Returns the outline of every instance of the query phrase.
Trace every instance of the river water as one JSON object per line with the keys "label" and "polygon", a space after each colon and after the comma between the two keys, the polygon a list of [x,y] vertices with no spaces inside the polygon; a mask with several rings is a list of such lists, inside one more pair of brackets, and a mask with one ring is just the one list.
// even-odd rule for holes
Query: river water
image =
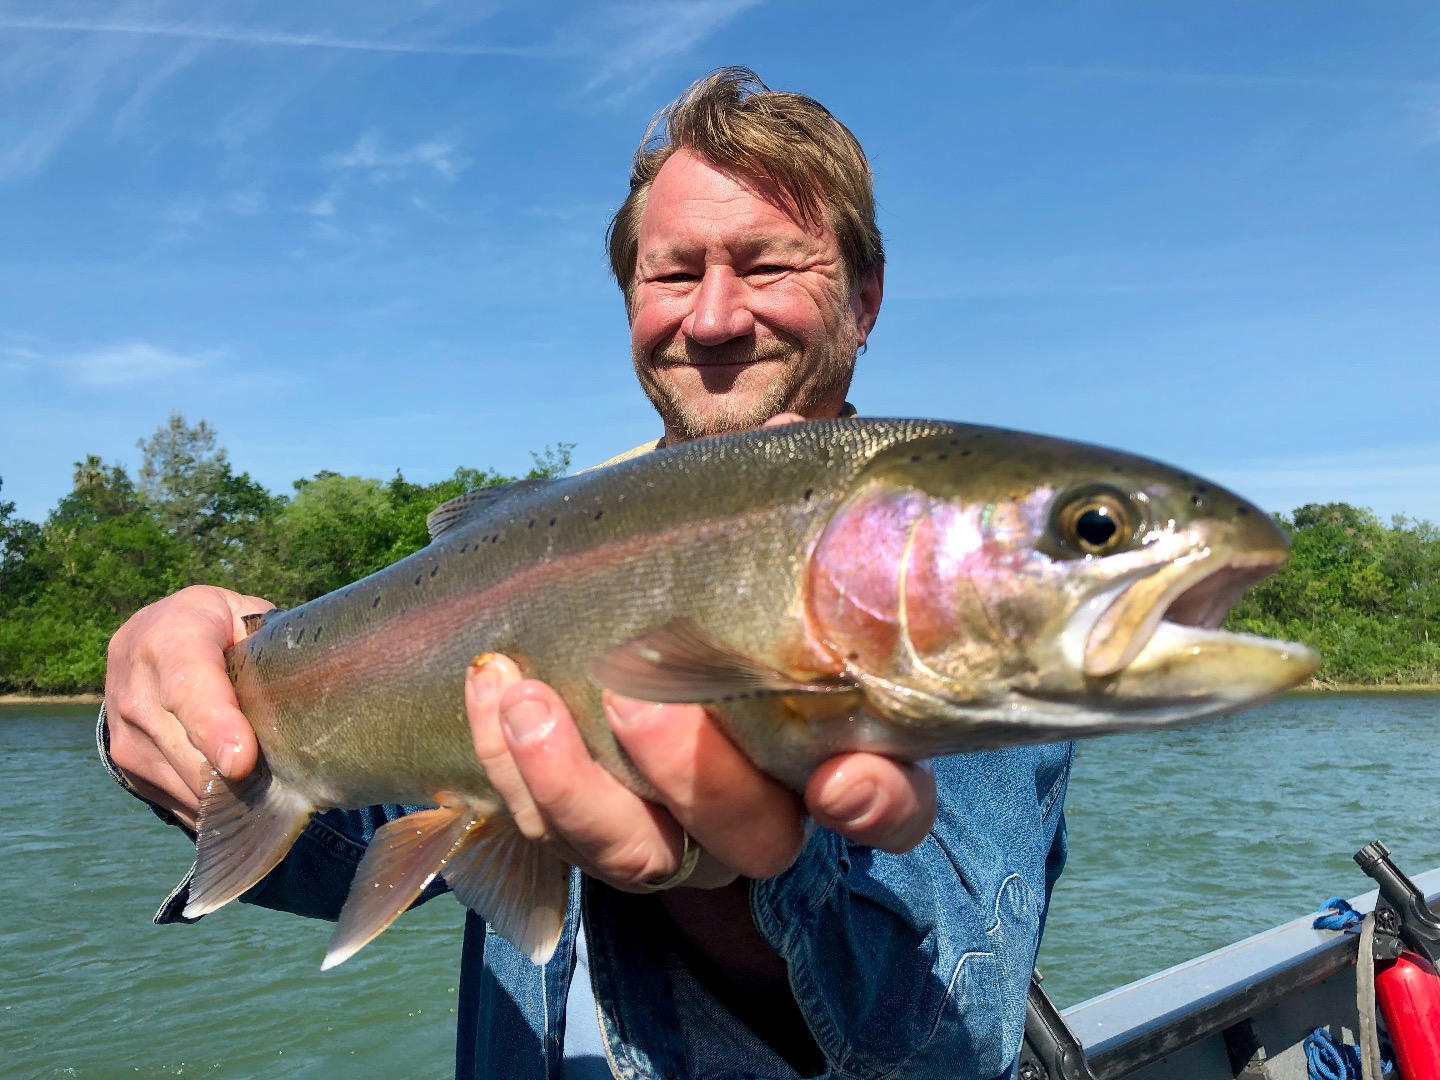
{"label": "river water", "polygon": [[[355,958],[328,974],[319,971],[329,926],[235,904],[193,926],[155,927],[149,917],[190,862],[189,845],[108,780],[96,764],[89,708],[0,706],[0,1076],[31,1077],[445,1077],[452,1069],[461,907],[445,897],[409,914]],[[1357,895],[1370,887],[1349,856],[1370,839],[1385,839],[1401,866],[1414,873],[1440,865],[1440,695],[1298,695],[1241,716],[1180,731],[1094,740],[1080,745],[1067,806],[1072,857],[1054,898],[1040,963],[1053,998],[1066,1005],[1313,910],[1327,895]]]}

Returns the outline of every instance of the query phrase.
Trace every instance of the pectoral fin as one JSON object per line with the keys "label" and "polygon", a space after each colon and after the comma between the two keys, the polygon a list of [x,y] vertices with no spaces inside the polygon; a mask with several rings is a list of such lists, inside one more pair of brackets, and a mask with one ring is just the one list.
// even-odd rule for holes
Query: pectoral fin
{"label": "pectoral fin", "polygon": [[378,829],[360,863],[330,942],[321,970],[327,970],[345,961],[386,928],[411,905],[440,870],[467,833],[481,824],[475,812],[465,805],[452,805],[408,814]]}
{"label": "pectoral fin", "polygon": [[281,861],[314,814],[314,805],[276,781],[262,761],[246,779],[232,783],[216,774],[208,784],[198,815],[196,866],[183,916],[195,919],[219,908],[254,885]]}
{"label": "pectoral fin", "polygon": [[466,835],[442,872],[457,898],[487,921],[494,929],[538,964],[546,962],[553,953],[563,928],[569,892],[569,866],[523,836],[509,817],[500,817],[479,826]]}
{"label": "pectoral fin", "polygon": [[755,661],[714,638],[688,619],[677,619],[609,650],[593,661],[589,672],[596,683],[615,692],[641,700],[675,703],[709,703],[773,694],[852,693],[857,685],[849,680],[802,681]]}

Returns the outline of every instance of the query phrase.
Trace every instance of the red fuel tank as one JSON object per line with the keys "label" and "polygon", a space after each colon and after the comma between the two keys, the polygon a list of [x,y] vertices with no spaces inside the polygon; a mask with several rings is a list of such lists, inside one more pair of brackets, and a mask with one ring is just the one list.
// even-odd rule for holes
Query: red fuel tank
{"label": "red fuel tank", "polygon": [[1404,1080],[1440,1080],[1440,976],[1431,962],[1418,954],[1406,952],[1375,976],[1377,1000],[1395,1048],[1398,1069]]}

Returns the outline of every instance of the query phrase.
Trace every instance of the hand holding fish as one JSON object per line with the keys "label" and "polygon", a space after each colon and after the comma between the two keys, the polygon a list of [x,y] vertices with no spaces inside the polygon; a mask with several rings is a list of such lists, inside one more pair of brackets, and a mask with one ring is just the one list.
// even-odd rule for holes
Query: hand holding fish
{"label": "hand holding fish", "polygon": [[243,616],[274,608],[269,601],[210,586],[193,586],[153,603],[135,614],[112,638],[108,652],[105,701],[111,756],[136,792],[168,809],[193,830],[201,797],[215,769],[229,779],[241,779],[253,770],[258,754],[254,732],[240,709],[225,667],[224,652],[246,636]]}
{"label": "hand holding fish", "polygon": [[491,654],[467,676],[466,699],[477,754],[525,838],[550,844],[559,858],[624,891],[646,891],[646,884],[671,877],[681,865],[685,830],[702,849],[701,859],[685,884],[703,888],[721,887],[739,876],[766,877],[784,870],[796,857],[804,840],[806,808],[820,822],[857,842],[897,852],[910,849],[923,838],[935,818],[934,776],[924,768],[872,754],[843,754],[822,764],[809,781],[804,806],[788,788],[762,773],[723,735],[705,708],[693,705],[657,705],[605,693],[604,712],[622,746],[658,792],[659,803],[640,798],[591,757],[566,706],[552,688],[536,680],[522,680],[518,668],[507,657]]}

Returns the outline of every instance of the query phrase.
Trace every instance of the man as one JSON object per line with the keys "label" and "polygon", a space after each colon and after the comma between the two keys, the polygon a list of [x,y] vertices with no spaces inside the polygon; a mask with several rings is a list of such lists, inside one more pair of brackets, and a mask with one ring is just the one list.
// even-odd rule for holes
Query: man
{"label": "man", "polygon": [[[933,771],[862,753],[829,760],[809,780],[802,800],[753,768],[698,707],[655,705],[606,696],[606,713],[621,743],[659,795],[642,801],[590,759],[561,699],[501,656],[469,671],[464,689],[478,756],[523,832],[586,872],[573,878],[571,913],[554,960],[539,969],[469,916],[462,960],[457,1074],[506,1078],[560,1076],[566,1001],[582,914],[605,1053],[616,1076],[1003,1076],[1018,1055],[1029,976],[1049,895],[1064,858],[1063,799],[1071,752],[1067,746],[1024,748],[940,760]],[[724,69],[695,84],[647,132],[632,168],[631,191],[610,228],[611,265],[627,301],[636,374],[664,422],[664,445],[775,422],[841,416],[855,360],[879,314],[884,266],[867,161],[853,136],[812,99],[769,91],[748,70]],[[270,605],[219,590],[189,589],[140,612],[112,640],[104,722],[118,777],[171,820],[189,827],[211,766],[236,778],[252,769],[257,749],[224,674],[220,652],[243,633],[241,617]],[[405,808],[380,807],[319,816],[288,857],[247,900],[332,919],[372,830]]]}

